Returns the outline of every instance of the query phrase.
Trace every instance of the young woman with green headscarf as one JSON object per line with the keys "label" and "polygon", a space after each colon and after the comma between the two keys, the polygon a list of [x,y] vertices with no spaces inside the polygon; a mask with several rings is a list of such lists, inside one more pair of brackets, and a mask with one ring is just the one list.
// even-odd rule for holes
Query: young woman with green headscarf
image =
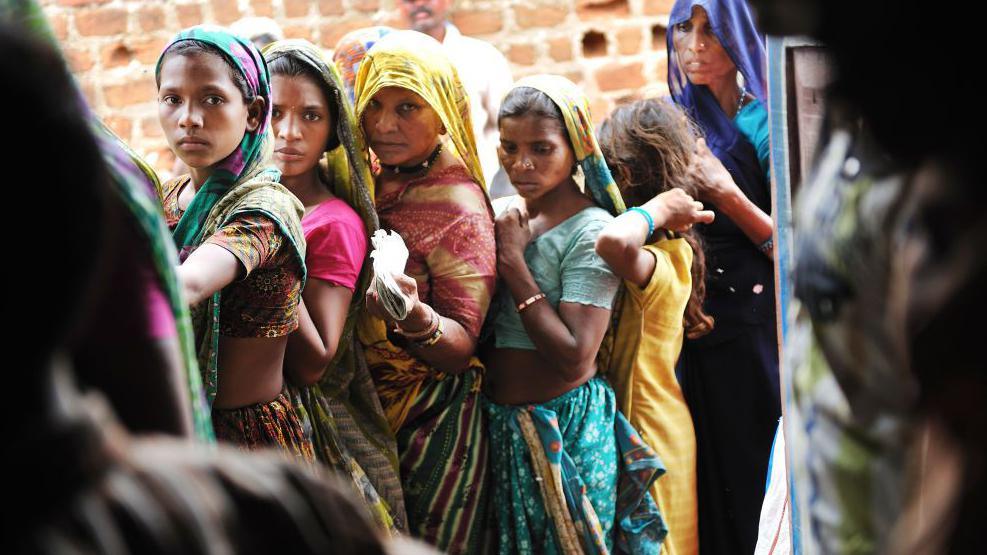
{"label": "young woman with green headscarf", "polygon": [[182,263],[177,272],[192,310],[200,364],[218,438],[249,448],[276,446],[306,460],[315,458],[290,400],[284,395],[283,363],[287,337],[298,325],[298,301],[305,278],[304,238],[299,220],[304,210],[295,197],[278,182],[280,172],[271,166],[270,91],[267,65],[252,43],[219,27],[201,26],[182,31],[165,49],[157,64],[159,118],[170,145],[191,171],[161,186],[164,208]]}
{"label": "young woman with green headscarf", "polygon": [[349,479],[383,528],[406,530],[406,518],[398,471],[396,443],[384,415],[361,349],[355,345],[354,325],[363,311],[363,294],[369,282],[370,267],[367,261],[368,235],[377,229],[378,222],[372,199],[373,180],[366,158],[366,149],[338,71],[313,44],[303,40],[283,40],[264,49],[272,77],[274,161],[282,173],[281,182],[306,206],[302,224],[305,236],[308,280],[299,309],[299,328],[289,336],[284,369],[306,430],[311,428],[317,458]]}

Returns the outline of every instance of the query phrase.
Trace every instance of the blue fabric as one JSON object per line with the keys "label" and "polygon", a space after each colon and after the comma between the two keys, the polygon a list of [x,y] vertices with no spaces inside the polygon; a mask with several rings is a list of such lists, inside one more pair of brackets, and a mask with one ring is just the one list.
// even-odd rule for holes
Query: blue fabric
{"label": "blue fabric", "polygon": [[[743,0],[677,0],[670,15],[667,43],[669,55],[668,80],[673,100],[686,110],[702,131],[713,154],[721,161],[745,196],[766,213],[772,212],[769,182],[758,151],[734,120],[725,113],[707,86],[690,83],[674,51],[674,25],[690,20],[693,7],[698,6],[706,11],[714,34],[743,77],[747,90],[759,100],[765,100],[764,68],[766,63],[764,41],[755,28],[749,9]],[[716,217],[713,224],[696,226],[704,241],[707,258],[707,288],[706,311],[716,319],[715,330],[697,341],[710,345],[729,340],[743,332],[741,328],[748,325],[774,327],[774,277],[773,264],[732,220],[712,206]],[[762,102],[748,112],[741,113],[745,129],[766,126],[767,113]]]}
{"label": "blue fabric", "polygon": [[734,118],[735,123],[741,133],[755,148],[758,160],[767,182],[770,182],[770,137],[767,111],[761,101],[755,99],[743,107]]}
{"label": "blue fabric", "polygon": [[[596,238],[602,230],[614,218],[606,210],[593,206],[584,209],[532,240],[525,248],[525,261],[541,291],[546,295],[545,301],[557,309],[561,302],[575,303],[611,309],[620,281],[595,251]],[[524,327],[508,287],[499,287],[491,312],[495,314],[494,326],[497,348],[514,348],[536,350]]]}

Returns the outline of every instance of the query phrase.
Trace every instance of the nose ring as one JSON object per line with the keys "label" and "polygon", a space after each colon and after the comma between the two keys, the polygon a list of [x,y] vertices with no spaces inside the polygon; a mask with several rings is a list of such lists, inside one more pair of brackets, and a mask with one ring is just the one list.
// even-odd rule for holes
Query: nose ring
{"label": "nose ring", "polygon": [[523,160],[522,163],[523,168],[529,170],[534,169],[534,164],[529,160]]}

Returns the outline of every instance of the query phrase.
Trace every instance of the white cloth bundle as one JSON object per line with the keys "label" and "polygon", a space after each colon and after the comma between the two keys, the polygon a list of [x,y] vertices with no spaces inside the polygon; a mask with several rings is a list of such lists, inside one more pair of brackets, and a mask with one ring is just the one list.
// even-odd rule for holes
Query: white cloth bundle
{"label": "white cloth bundle", "polygon": [[404,294],[395,280],[395,275],[403,275],[409,254],[408,250],[401,236],[392,230],[389,234],[386,230],[378,229],[371,238],[374,249],[370,256],[373,262],[374,278],[371,287],[376,293],[384,309],[394,321],[403,321],[408,315],[413,306],[413,300]]}

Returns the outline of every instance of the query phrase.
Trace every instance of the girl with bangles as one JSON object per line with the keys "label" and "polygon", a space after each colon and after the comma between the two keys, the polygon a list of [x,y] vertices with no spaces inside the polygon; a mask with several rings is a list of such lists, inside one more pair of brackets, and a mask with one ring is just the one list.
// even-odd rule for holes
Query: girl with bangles
{"label": "girl with bangles", "polygon": [[182,262],[177,272],[187,300],[193,307],[193,322],[200,365],[218,439],[250,448],[275,446],[306,460],[315,460],[312,447],[284,390],[283,363],[288,336],[298,325],[298,301],[304,278],[304,238],[300,221],[303,205],[277,181],[280,173],[271,164],[272,140],[270,129],[271,98],[267,65],[254,45],[219,27],[199,26],[180,32],[164,51],[157,64],[159,118],[169,144],[191,171],[162,185],[162,203]]}
{"label": "girl with bangles", "polygon": [[449,553],[479,553],[487,546],[487,436],[479,399],[484,370],[473,352],[494,289],[496,268],[493,220],[472,133],[467,96],[450,61],[434,39],[410,30],[385,35],[361,61],[355,84],[356,111],[368,144],[379,160],[380,171],[376,177],[375,201],[382,228],[396,231],[405,239],[410,255],[403,275],[394,276],[412,308],[403,321],[391,322],[374,292],[367,293],[367,310],[372,316],[361,325],[360,338],[388,420],[397,437],[402,482],[410,532]]}
{"label": "girl with bangles", "polygon": [[711,223],[714,215],[687,193],[696,193],[688,170],[697,136],[684,113],[671,102],[650,98],[619,107],[600,125],[600,146],[629,209],[601,231],[595,250],[624,282],[624,292],[608,376],[616,392],[619,407],[648,444],[658,451],[667,473],[650,488],[669,530],[661,551],[669,555],[696,555],[699,549],[696,468],[696,441],[692,418],[674,371],[685,337],[693,339],[709,333],[714,321],[702,309],[705,292],[705,265],[702,248],[691,227],[697,223]]}
{"label": "girl with bangles", "polygon": [[489,373],[486,408],[490,420],[491,458],[499,553],[562,553],[657,552],[665,529],[647,487],[661,472],[661,462],[618,411],[613,388],[598,375],[597,357],[611,320],[611,308],[620,282],[594,250],[597,235],[625,207],[597,145],[586,97],[573,83],[560,76],[541,75],[523,79],[510,91],[499,109],[500,160],[520,195],[509,199],[496,221],[498,270],[502,283],[491,316],[494,339],[483,354]]}
{"label": "girl with bangles", "polygon": [[366,149],[338,72],[315,45],[302,40],[279,41],[263,50],[272,75],[274,162],[282,172],[281,182],[306,206],[302,224],[306,242],[306,264],[308,279],[299,308],[299,328],[289,336],[285,357],[285,371],[292,396],[306,429],[311,429],[317,458],[349,479],[383,528],[406,529],[406,520],[398,472],[396,443],[384,415],[361,349],[355,343],[354,326],[363,312],[363,294],[369,282],[370,267],[365,264],[369,234],[378,228],[372,197],[373,180],[366,159]]}
{"label": "girl with bangles", "polygon": [[682,107],[703,133],[689,172],[693,175],[698,197],[717,215],[713,223],[696,226],[705,248],[708,268],[704,309],[717,323],[709,334],[684,342],[678,370],[682,389],[693,416],[697,442],[701,550],[706,553],[750,553],[754,551],[772,444],[781,417],[770,189],[764,43],[754,24],[747,3],[741,0],[677,0],[670,14],[668,40],[668,80],[674,102]]}

